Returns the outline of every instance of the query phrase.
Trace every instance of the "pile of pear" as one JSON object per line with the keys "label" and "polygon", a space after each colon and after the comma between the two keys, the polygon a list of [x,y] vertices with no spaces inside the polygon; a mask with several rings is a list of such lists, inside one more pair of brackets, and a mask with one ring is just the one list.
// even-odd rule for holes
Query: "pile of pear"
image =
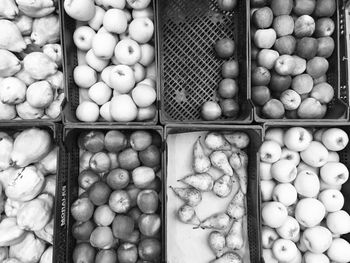
{"label": "pile of pear", "polygon": [[[237,251],[242,250],[246,241],[244,237],[243,221],[246,213],[246,203],[245,199],[247,191],[247,186],[248,174],[247,170],[248,162],[248,156],[244,149],[249,145],[250,139],[246,133],[239,131],[225,133],[215,132],[207,132],[202,144],[200,136],[196,141],[193,147],[193,174],[184,177],[178,181],[185,185],[185,187],[170,187],[174,192],[184,203],[177,211],[177,216],[180,221],[186,224],[194,225],[194,229],[211,229],[207,242],[217,259],[210,262],[212,263],[238,263],[243,262],[241,255],[245,252],[237,253]],[[195,208],[201,203],[203,194],[214,194],[219,198],[218,203],[232,194],[233,189],[237,190],[225,211],[220,213],[216,213],[202,220],[198,218]],[[210,173],[211,169],[219,170],[222,175],[216,181]]]}
{"label": "pile of pear", "polygon": [[63,85],[63,76],[61,68],[62,62],[62,54],[60,42],[59,21],[57,1],[51,0],[35,0],[31,1],[19,0],[2,0],[0,7],[0,120],[5,120],[22,119],[26,120],[35,119],[56,119],[60,114],[61,104],[64,98]]}

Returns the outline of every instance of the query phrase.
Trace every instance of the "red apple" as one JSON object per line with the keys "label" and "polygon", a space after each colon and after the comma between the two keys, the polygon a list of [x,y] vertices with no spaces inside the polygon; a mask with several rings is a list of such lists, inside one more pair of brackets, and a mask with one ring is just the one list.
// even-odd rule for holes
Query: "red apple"
{"label": "red apple", "polygon": [[311,15],[313,12],[315,8],[316,4],[316,0],[294,0],[294,4],[293,11],[295,14],[299,16],[304,15]]}
{"label": "red apple", "polygon": [[218,5],[221,10],[226,11],[231,11],[235,8],[237,4],[237,0],[218,0]]}
{"label": "red apple", "polygon": [[335,47],[335,43],[332,37],[322,37],[317,39],[318,43],[317,57],[318,56],[328,58],[332,55]]}
{"label": "red apple", "polygon": [[221,109],[222,107],[222,112],[225,117],[235,118],[238,116],[239,110],[239,104],[235,101],[237,100],[231,99],[225,99],[220,102]]}
{"label": "red apple", "polygon": [[327,111],[327,106],[323,104],[320,103],[320,102],[313,98],[305,98],[301,103],[298,109],[298,116],[303,119],[322,119],[325,115]]}
{"label": "red apple", "polygon": [[259,106],[263,106],[265,103],[271,99],[271,95],[270,90],[267,86],[253,86],[251,92],[252,101],[257,105]]}
{"label": "red apple", "polygon": [[315,57],[313,58],[307,62],[307,66],[306,70],[309,75],[314,78],[318,78],[325,74],[328,70],[329,66],[328,60],[326,58],[322,57]]}
{"label": "red apple", "polygon": [[291,75],[294,70],[296,65],[293,57],[289,55],[282,55],[276,60],[274,69],[275,69],[276,72],[281,75]]}
{"label": "red apple", "polygon": [[213,101],[208,101],[203,104],[202,103],[201,112],[201,117],[205,120],[212,121],[217,119],[221,117],[222,111],[218,103]]}
{"label": "red apple", "polygon": [[317,37],[321,37],[330,36],[332,35],[335,29],[335,25],[334,21],[330,18],[321,18],[316,21],[315,30],[315,34]]}
{"label": "red apple", "polygon": [[252,79],[252,85],[257,86],[265,86],[269,84],[271,76],[269,70],[263,67],[256,67],[252,72],[251,81]]}
{"label": "red apple", "polygon": [[231,57],[234,53],[235,49],[235,42],[231,39],[227,38],[223,38],[225,39],[218,40],[215,45],[215,50],[218,57],[223,58],[227,58]]}
{"label": "red apple", "polygon": [[273,71],[271,76],[271,80],[269,86],[272,91],[277,92],[283,92],[283,91],[288,89],[290,86],[292,82],[292,79],[290,75],[281,75]]}
{"label": "red apple", "polygon": [[297,38],[305,37],[309,37],[312,36],[315,30],[315,22],[313,18],[311,16],[307,15],[303,15],[299,17],[298,17],[296,21],[295,22],[294,33]]}
{"label": "red apple", "polygon": [[316,39],[311,37],[303,37],[297,41],[296,54],[299,56],[308,60],[311,59],[316,56],[318,47],[318,43]]}
{"label": "red apple", "polygon": [[271,3],[270,3],[272,11],[275,16],[285,15],[289,15],[291,13],[293,6],[293,0],[271,0]]}
{"label": "red apple", "polygon": [[266,103],[263,107],[262,111],[265,117],[271,119],[279,119],[283,118],[284,114],[285,114],[285,110],[283,105],[282,102],[276,99],[272,99]]}
{"label": "red apple", "polygon": [[239,74],[239,64],[237,60],[232,60],[228,61],[225,61],[222,66],[221,71],[223,79],[224,78],[237,78]]}
{"label": "red apple", "polygon": [[316,2],[316,6],[314,11],[314,15],[317,17],[331,17],[334,13],[336,10],[336,1],[334,0],[317,0]]}
{"label": "red apple", "polygon": [[296,46],[296,41],[294,37],[290,35],[286,36],[284,36],[277,39],[274,45],[274,49],[281,55],[288,54],[286,55],[291,55],[294,53]]}
{"label": "red apple", "polygon": [[233,98],[238,92],[239,88],[237,83],[234,79],[230,79],[228,78],[220,81],[218,88],[218,94],[221,98],[228,99]]}
{"label": "red apple", "polygon": [[271,26],[273,19],[273,15],[272,10],[268,7],[263,7],[258,9],[253,13],[252,20],[253,22],[257,28],[263,28],[261,29],[268,28]]}
{"label": "red apple", "polygon": [[280,37],[293,34],[294,28],[294,22],[293,18],[289,15],[281,15],[274,18],[273,25],[274,30],[276,31],[277,37]]}

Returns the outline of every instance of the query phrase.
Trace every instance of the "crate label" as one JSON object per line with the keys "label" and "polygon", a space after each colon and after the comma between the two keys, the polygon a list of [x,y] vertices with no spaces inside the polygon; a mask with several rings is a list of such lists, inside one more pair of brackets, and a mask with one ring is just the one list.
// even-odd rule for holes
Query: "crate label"
{"label": "crate label", "polygon": [[66,222],[66,186],[64,186],[66,185],[62,186],[61,199],[61,227],[65,226]]}

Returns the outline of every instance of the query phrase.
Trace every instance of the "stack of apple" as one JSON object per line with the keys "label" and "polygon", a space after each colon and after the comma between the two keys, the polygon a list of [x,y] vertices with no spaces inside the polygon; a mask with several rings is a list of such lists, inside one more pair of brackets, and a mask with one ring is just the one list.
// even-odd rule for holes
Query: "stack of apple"
{"label": "stack of apple", "polygon": [[130,263],[143,262],[159,262],[161,252],[160,233],[161,224],[159,198],[159,193],[161,189],[160,170],[160,153],[159,146],[160,138],[147,131],[135,131],[129,134],[115,130],[106,133],[99,131],[91,131],[82,133],[79,138],[80,156],[80,173],[78,178],[79,192],[79,198],[71,205],[71,214],[76,221],[72,227],[73,237],[78,241],[73,253],[73,262],[77,263],[86,262],[104,263],[109,262]]}
{"label": "stack of apple", "polygon": [[76,116],[80,121],[89,122],[94,122],[98,120],[123,122],[152,120],[156,114],[156,72],[154,59],[155,49],[153,45],[154,27],[153,20],[154,16],[150,0],[95,0],[65,0],[64,7],[67,14],[73,18],[81,22],[74,32],[73,39],[78,51],[79,65],[74,69],[73,76],[75,82],[79,88],[80,98],[80,103],[76,110]]}
{"label": "stack of apple", "polygon": [[266,133],[265,139],[260,149],[260,170],[262,201],[262,236],[263,256],[266,263],[290,262],[295,263],[325,263],[334,262],[345,263],[350,262],[350,243],[340,236],[350,232],[350,216],[343,208],[344,204],[344,197],[340,190],[349,177],[349,170],[340,160],[338,152],[344,150],[349,140],[347,133],[340,128],[319,129],[314,131],[300,127],[293,127],[286,130],[279,128],[269,129]]}
{"label": "stack of apple", "polygon": [[252,49],[252,99],[256,106],[262,107],[261,111],[265,118],[279,119],[284,117],[305,119],[324,118],[327,112],[327,104],[331,102],[334,96],[334,89],[327,81],[327,72],[329,68],[328,58],[332,56],[335,47],[335,43],[332,37],[335,29],[335,24],[332,18],[337,8],[335,0],[269,0],[269,6],[266,6],[267,1],[262,0],[252,0],[252,6],[257,8],[252,9],[252,23],[255,27],[252,31],[252,37],[254,45]]}
{"label": "stack of apple", "polygon": [[61,110],[61,104],[64,98],[63,85],[63,76],[61,68],[62,60],[62,55],[60,41],[60,28],[57,4],[57,1],[51,0],[38,0],[34,1],[14,0],[2,0],[0,6],[0,121],[12,120],[49,119],[55,119],[59,117]]}

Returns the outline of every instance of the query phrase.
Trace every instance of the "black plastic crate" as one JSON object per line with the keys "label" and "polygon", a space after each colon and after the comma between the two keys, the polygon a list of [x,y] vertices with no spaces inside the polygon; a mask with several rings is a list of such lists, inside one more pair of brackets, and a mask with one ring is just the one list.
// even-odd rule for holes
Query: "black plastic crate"
{"label": "black plastic crate", "polygon": [[[111,130],[118,130],[122,132],[129,133],[138,130],[145,130],[149,131],[153,134],[159,136],[161,142],[163,142],[163,128],[159,126],[136,126],[102,125],[98,126],[94,125],[73,125],[71,126],[65,126],[63,133],[63,139],[62,156],[60,164],[59,183],[56,190],[57,194],[56,218],[60,224],[55,227],[56,235],[56,259],[55,263],[62,263],[73,262],[72,257],[76,241],[72,235],[72,226],[75,221],[71,215],[70,210],[71,205],[78,197],[79,186],[77,181],[79,173],[79,156],[78,137],[82,132],[96,130],[107,132]],[[160,204],[161,210],[161,214],[163,214],[163,201],[162,199]],[[163,258],[163,241],[162,244],[162,260]],[[161,168],[163,165],[163,160],[161,160]],[[162,232],[163,230],[163,219],[162,217]]]}
{"label": "black plastic crate", "polygon": [[[335,23],[335,29],[332,37],[335,43],[335,48],[332,56],[327,59],[329,63],[329,68],[327,74],[327,82],[333,87],[335,92],[334,98],[328,105],[327,115],[322,119],[316,119],[313,121],[322,122],[328,122],[341,120],[346,121],[349,119],[349,103],[348,70],[347,59],[348,49],[347,45],[348,41],[348,37],[346,34],[346,24],[345,15],[346,7],[345,9],[346,1],[344,0],[336,0],[337,4],[337,9],[333,16],[331,17]],[[311,119],[269,119],[264,117],[260,109],[262,108],[254,105],[254,120],[259,123],[280,121],[281,122],[309,122]]]}
{"label": "black plastic crate", "polygon": [[[136,121],[130,122],[111,122],[98,120],[97,122],[82,122],[77,119],[76,114],[76,110],[79,105],[79,87],[75,83],[73,77],[73,70],[78,64],[77,49],[73,40],[73,35],[77,25],[79,22],[68,16],[62,7],[60,17],[60,22],[63,29],[62,36],[62,40],[63,54],[65,58],[64,65],[64,78],[66,98],[66,102],[63,111],[63,121],[66,123],[80,123],[88,125],[94,124],[99,125],[122,124],[145,125],[156,125],[158,121],[159,95],[159,79],[156,80],[156,86],[157,98],[155,104],[157,109],[155,119],[143,122]],[[155,48],[155,63],[157,69],[159,66],[157,53],[158,47],[158,28],[156,16],[156,0],[152,0],[152,4],[154,12],[154,40],[153,44]]]}
{"label": "black plastic crate", "polygon": [[[342,129],[350,136],[350,124],[346,122],[332,122],[314,123],[309,121],[309,122],[298,123],[284,122],[286,123],[277,122],[273,122],[264,124],[263,133],[263,139],[265,136],[266,131],[270,128],[286,128],[286,129],[294,127],[303,127],[308,129],[313,128],[317,129],[326,128],[334,128],[334,127]],[[344,196],[345,201],[344,205],[342,209],[349,213],[350,213],[350,180],[348,180],[342,187],[341,191]],[[350,170],[350,144],[348,144],[346,148],[338,153],[340,158],[340,162],[344,164]],[[344,235],[340,236],[349,242],[350,242],[350,232],[349,234]],[[261,221],[261,205],[262,203],[260,199],[259,204],[259,211],[260,223]],[[258,175],[259,191],[260,195],[260,178]],[[259,231],[261,234],[261,223],[259,226]],[[262,247],[260,247],[260,252],[262,256]],[[264,263],[263,259],[260,261]],[[267,263],[269,262],[264,262]]]}
{"label": "black plastic crate", "polygon": [[259,229],[260,223],[260,192],[258,172],[259,164],[259,157],[257,153],[262,142],[262,127],[255,125],[213,125],[207,126],[199,124],[197,125],[184,125],[170,124],[165,126],[164,134],[165,148],[163,155],[164,164],[163,175],[164,202],[163,215],[164,220],[163,227],[164,231],[163,236],[165,262],[167,262],[167,251],[172,248],[167,246],[167,204],[168,200],[167,191],[171,191],[167,187],[167,156],[168,152],[167,145],[167,141],[168,135],[181,133],[192,132],[221,131],[225,132],[240,131],[247,133],[250,138],[250,143],[247,148],[248,158],[249,156],[248,173],[248,185],[246,198],[247,200],[247,220],[249,244],[250,262],[252,263],[256,263],[260,262],[261,255],[260,246],[261,248],[260,227]]}
{"label": "black plastic crate", "polygon": [[[231,12],[223,12],[219,10],[216,0],[158,0],[157,16],[159,28],[159,72],[161,91],[161,106],[160,119],[162,123],[178,123],[182,122],[193,123],[213,123],[217,124],[224,123],[230,124],[237,123],[252,123],[252,108],[249,102],[250,92],[249,50],[250,46],[249,37],[249,1],[238,1],[236,8]],[[207,122],[200,118],[200,108],[203,103],[216,98],[216,91],[221,78],[221,66],[224,61],[216,57],[213,47],[216,41],[226,37],[233,39],[237,45],[234,56],[238,61],[240,73],[237,80],[239,88],[238,99],[240,106],[240,113],[237,119],[223,118],[215,121]]]}

